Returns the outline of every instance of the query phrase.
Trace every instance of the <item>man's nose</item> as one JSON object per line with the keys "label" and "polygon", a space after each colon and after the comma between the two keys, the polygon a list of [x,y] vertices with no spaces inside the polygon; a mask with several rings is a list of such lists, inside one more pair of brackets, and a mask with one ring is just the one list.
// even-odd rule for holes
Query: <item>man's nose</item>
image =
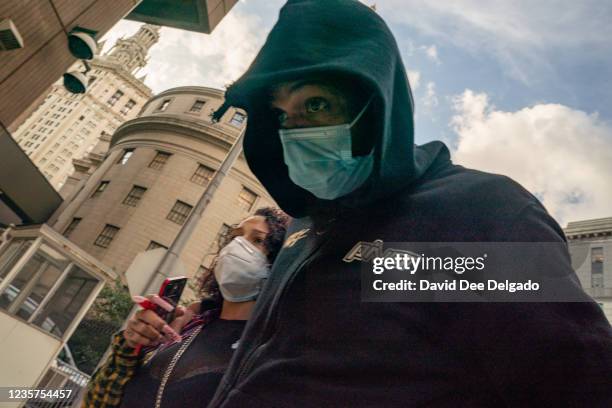
{"label": "man's nose", "polygon": [[288,116],[282,124],[281,123],[282,128],[286,129],[301,128],[313,126],[312,125],[309,120],[302,115],[298,113],[297,114]]}

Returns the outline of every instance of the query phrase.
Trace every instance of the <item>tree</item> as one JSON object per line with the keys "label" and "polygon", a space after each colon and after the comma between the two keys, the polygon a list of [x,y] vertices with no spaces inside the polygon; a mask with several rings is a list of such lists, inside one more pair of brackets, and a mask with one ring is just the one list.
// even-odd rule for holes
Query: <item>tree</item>
{"label": "tree", "polygon": [[69,340],[68,345],[79,369],[85,373],[92,374],[98,362],[110,344],[112,335],[120,329],[133,306],[129,290],[117,279],[114,283],[110,283],[105,286],[86,315]]}

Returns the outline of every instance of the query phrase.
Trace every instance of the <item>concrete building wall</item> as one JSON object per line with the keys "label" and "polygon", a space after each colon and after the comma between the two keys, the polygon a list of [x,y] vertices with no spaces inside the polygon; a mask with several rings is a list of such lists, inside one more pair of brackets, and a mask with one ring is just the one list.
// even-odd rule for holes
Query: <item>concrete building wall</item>
{"label": "concrete building wall", "polygon": [[[602,295],[609,291],[609,296],[612,296],[612,239],[605,240],[595,240],[575,241],[569,244],[570,252],[574,260],[575,258],[580,265],[576,265],[575,270],[580,280],[583,287],[592,289],[592,292],[598,292],[597,288],[593,288],[592,282],[593,276],[593,270],[591,256],[592,248],[602,248],[603,254],[603,288],[608,290],[600,291]],[[581,263],[579,260],[583,260]]]}
{"label": "concrete building wall", "polygon": [[3,386],[24,387],[33,387],[51,359],[55,357],[62,346],[62,341],[48,335],[41,330],[0,311],[0,333],[4,333],[0,339],[0,347],[3,351],[0,355],[0,366],[4,368],[0,372],[0,382]]}
{"label": "concrete building wall", "polygon": [[[573,267],[585,291],[599,303],[608,319],[612,323],[612,218],[599,219],[570,222],[564,231],[568,239],[568,245]],[[603,272],[599,277],[598,276],[599,270]]]}

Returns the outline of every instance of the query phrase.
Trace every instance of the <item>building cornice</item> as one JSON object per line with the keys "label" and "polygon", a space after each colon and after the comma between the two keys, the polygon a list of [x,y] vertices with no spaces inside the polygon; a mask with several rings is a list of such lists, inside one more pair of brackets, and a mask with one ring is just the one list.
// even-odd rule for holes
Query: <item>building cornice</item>
{"label": "building cornice", "polygon": [[576,239],[593,238],[603,238],[612,236],[612,217],[606,217],[608,218],[603,218],[569,222],[566,228],[564,228],[564,232],[567,238],[572,240]]}
{"label": "building cornice", "polygon": [[99,59],[94,59],[91,63],[92,67],[102,68],[113,72],[134,87],[138,91],[147,99],[152,97],[153,91],[149,87],[139,80],[133,75],[125,70],[119,65],[115,63],[103,60],[98,58]]}
{"label": "building cornice", "polygon": [[208,124],[201,122],[189,121],[174,115],[160,115],[147,116],[136,118],[123,123],[119,128],[117,128],[111,139],[110,149],[127,137],[135,133],[145,133],[153,131],[159,131],[185,135],[193,137],[197,139],[204,140],[217,146],[227,150],[232,146],[239,134],[229,134],[220,130],[215,124]]}
{"label": "building cornice", "polygon": [[[213,124],[198,123],[193,120],[189,121],[168,115],[156,115],[133,119],[126,122],[115,131],[109,148],[109,152],[117,149],[145,147],[155,149],[164,149],[173,153],[180,153],[194,160],[218,169],[220,162],[218,158],[211,156],[200,150],[188,147],[181,143],[175,143],[171,141],[164,141],[150,135],[154,133],[169,133],[175,135],[181,135],[194,138],[198,140],[215,146],[228,151],[237,138],[238,134],[232,135],[222,131]],[[267,191],[260,187],[258,180],[252,175],[233,166],[232,173],[239,181],[255,191],[259,195],[272,200]],[[239,160],[245,161],[242,153]]]}
{"label": "building cornice", "polygon": [[208,96],[223,101],[225,93],[224,91],[216,88],[203,87],[199,86],[185,86],[181,87],[177,87],[165,90],[148,100],[143,107],[142,111],[146,110],[149,104],[162,98],[173,95],[186,95],[184,94],[193,95]]}

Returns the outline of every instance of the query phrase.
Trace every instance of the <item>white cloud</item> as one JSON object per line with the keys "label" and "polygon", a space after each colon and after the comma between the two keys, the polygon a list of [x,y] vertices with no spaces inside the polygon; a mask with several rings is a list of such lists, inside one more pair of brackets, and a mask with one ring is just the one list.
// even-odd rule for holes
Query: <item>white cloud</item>
{"label": "white cloud", "polygon": [[422,101],[423,105],[428,110],[437,106],[438,106],[439,102],[436,93],[436,87],[434,82],[428,82],[426,86],[426,92],[424,96]]}
{"label": "white cloud", "polygon": [[563,225],[568,221],[611,216],[612,188],[608,179],[612,171],[612,127],[598,118],[597,114],[590,114],[558,104],[540,104],[513,112],[500,111],[490,104],[487,95],[483,93],[477,94],[467,89],[462,95],[457,96],[454,100],[456,114],[451,123],[459,138],[454,150],[454,158],[457,163],[481,170],[508,175],[539,197],[550,213]]}
{"label": "white cloud", "polygon": [[469,0],[443,1],[413,0],[388,0],[379,4],[378,12],[392,23],[406,26],[423,34],[468,50],[474,53],[486,53],[494,55],[507,74],[527,84],[531,79],[530,73],[535,69],[554,73],[554,67],[545,57],[551,49],[557,48],[563,50],[574,49],[582,54],[590,53],[597,56],[609,49],[609,40],[612,36],[612,26],[609,22],[612,15],[612,3],[600,0],[540,0],[495,1]]}
{"label": "white cloud", "polygon": [[[171,87],[192,85],[222,88],[239,77],[246,70],[264,41],[268,30],[257,16],[245,14],[234,8],[221,22],[210,35],[165,27],[160,30],[160,40],[149,52],[149,64],[141,71],[148,74],[145,82],[157,93]],[[122,21],[104,38],[108,38],[106,49],[119,37],[132,35],[141,24],[127,21]]]}
{"label": "white cloud", "polygon": [[408,38],[403,38],[400,44],[402,48],[403,53],[407,56],[410,57],[414,55],[416,48],[415,43],[414,45],[413,41]]}
{"label": "white cloud", "polygon": [[[384,16],[396,21],[402,21],[420,30],[436,35],[458,35],[457,41],[465,41],[474,34],[474,30],[490,33],[495,39],[503,39],[509,42],[538,44],[544,46],[573,46],[591,42],[605,44],[612,33],[612,29],[608,23],[608,19],[612,13],[612,7],[609,3],[598,0],[585,0],[578,2],[571,0],[544,0],[536,2],[529,0],[505,1],[458,0],[450,2],[435,2],[424,0],[388,0],[380,4],[379,10]],[[492,38],[472,38],[472,41],[489,42]],[[590,22],[588,31],[579,23]]]}
{"label": "white cloud", "polygon": [[413,92],[419,87],[420,83],[420,77],[421,75],[419,71],[413,70],[408,70],[407,73],[409,80],[410,85]]}
{"label": "white cloud", "polygon": [[440,64],[440,60],[438,55],[438,51],[436,45],[433,45],[429,46],[421,46],[420,49],[423,50],[427,57],[437,64],[439,65]]}

